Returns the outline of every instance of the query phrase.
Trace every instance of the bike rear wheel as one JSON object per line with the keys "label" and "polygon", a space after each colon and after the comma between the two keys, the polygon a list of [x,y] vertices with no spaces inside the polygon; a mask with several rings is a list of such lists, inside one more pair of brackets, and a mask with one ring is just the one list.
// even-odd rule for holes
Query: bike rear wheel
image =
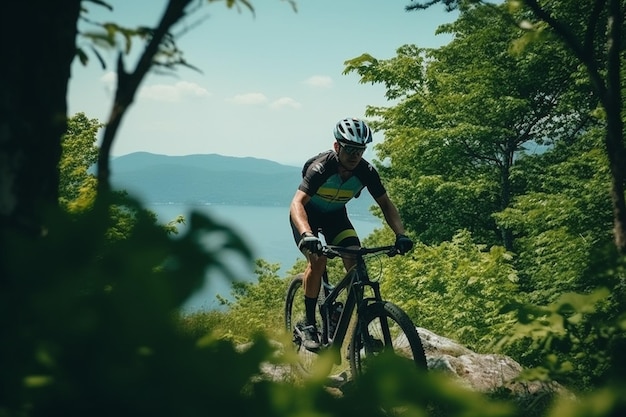
{"label": "bike rear wheel", "polygon": [[306,375],[310,374],[317,358],[317,354],[306,349],[303,345],[303,340],[299,332],[298,326],[305,321],[305,316],[303,278],[303,274],[299,274],[292,279],[288,289],[285,304],[285,309],[284,313],[285,319],[285,326],[287,333],[292,339],[292,345],[298,357],[298,360],[295,366],[297,372]]}
{"label": "bike rear wheel", "polygon": [[405,358],[412,363],[419,369],[426,370],[427,366],[425,354],[421,340],[414,324],[405,312],[397,306],[390,302],[383,301],[374,303],[368,306],[356,322],[348,350],[348,356],[352,377],[358,377],[365,369],[368,361],[382,352],[390,350],[400,357]]}

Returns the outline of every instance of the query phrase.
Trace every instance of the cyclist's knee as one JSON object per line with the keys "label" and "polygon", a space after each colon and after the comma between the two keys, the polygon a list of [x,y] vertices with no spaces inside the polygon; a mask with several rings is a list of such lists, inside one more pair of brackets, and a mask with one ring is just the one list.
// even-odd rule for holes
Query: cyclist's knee
{"label": "cyclist's knee", "polygon": [[321,275],[326,267],[327,261],[326,257],[321,256],[317,257],[313,256],[309,258],[309,267],[313,273],[317,275]]}

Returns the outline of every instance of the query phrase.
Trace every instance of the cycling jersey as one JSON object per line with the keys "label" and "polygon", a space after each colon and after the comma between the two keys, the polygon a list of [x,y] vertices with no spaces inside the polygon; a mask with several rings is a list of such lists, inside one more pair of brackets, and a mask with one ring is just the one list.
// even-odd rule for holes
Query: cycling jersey
{"label": "cycling jersey", "polygon": [[312,208],[325,213],[332,212],[345,207],[346,203],[359,194],[363,188],[367,188],[374,199],[383,195],[386,191],[375,168],[363,158],[352,172],[353,176],[344,181],[339,174],[340,163],[337,155],[332,149],[318,155],[306,162],[303,172],[303,179],[298,189],[304,192],[311,197],[306,209]]}

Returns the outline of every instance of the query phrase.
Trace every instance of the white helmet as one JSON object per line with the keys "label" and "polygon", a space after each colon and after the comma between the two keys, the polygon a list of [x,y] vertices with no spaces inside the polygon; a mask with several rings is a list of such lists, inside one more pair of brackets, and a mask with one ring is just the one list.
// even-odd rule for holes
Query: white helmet
{"label": "white helmet", "polygon": [[365,148],[368,143],[372,142],[372,131],[364,122],[356,118],[344,118],[337,123],[334,129],[334,136],[336,140],[345,144],[352,146]]}

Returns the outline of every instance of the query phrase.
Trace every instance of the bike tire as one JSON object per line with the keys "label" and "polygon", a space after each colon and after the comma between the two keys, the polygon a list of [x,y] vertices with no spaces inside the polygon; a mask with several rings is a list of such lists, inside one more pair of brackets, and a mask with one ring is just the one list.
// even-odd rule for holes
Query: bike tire
{"label": "bike tire", "polygon": [[[364,372],[367,366],[367,360],[375,356],[385,350],[392,349],[398,356],[406,358],[415,364],[416,368],[422,370],[427,370],[427,362],[422,343],[416,328],[409,316],[399,307],[391,302],[381,301],[368,305],[360,318],[355,321],[350,344],[348,348],[348,357],[353,378],[357,377]],[[383,319],[390,327],[391,338],[385,341],[381,325]],[[367,335],[362,331],[363,327],[367,329]]]}
{"label": "bike tire", "polygon": [[307,376],[311,374],[318,355],[315,353],[307,350],[302,344],[302,338],[297,334],[296,326],[305,319],[304,295],[303,280],[303,274],[298,274],[292,280],[288,288],[285,304],[284,316],[285,318],[285,327],[287,334],[291,336],[291,345],[297,356],[297,360],[293,367],[300,374]]}

